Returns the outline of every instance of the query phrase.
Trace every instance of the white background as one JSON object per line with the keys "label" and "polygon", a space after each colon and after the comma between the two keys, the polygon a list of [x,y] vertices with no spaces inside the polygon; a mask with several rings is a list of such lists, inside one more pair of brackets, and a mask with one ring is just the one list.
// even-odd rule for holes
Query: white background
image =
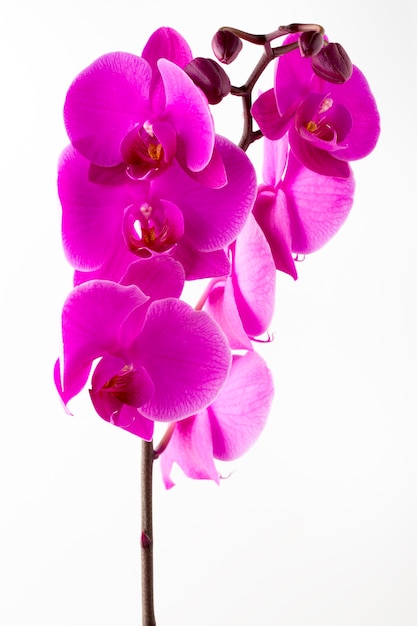
{"label": "white background", "polygon": [[[374,0],[338,3],[331,0],[241,3],[176,1],[88,0],[25,2],[1,10],[0,183],[1,324],[0,511],[0,622],[6,626],[41,624],[45,626],[132,626],[140,623],[139,506],[140,440],[98,419],[85,395],[73,403],[74,418],[64,414],[52,382],[52,367],[60,348],[60,309],[71,286],[71,273],[60,247],[60,210],[55,184],[57,157],[67,142],[62,120],[62,107],[66,90],[74,76],[97,56],[114,49],[140,53],[149,35],[160,25],[176,27],[190,43],[195,56],[210,56],[210,39],[219,26],[230,25],[255,32],[267,32],[284,23],[298,21],[323,23],[331,39],[341,42],[369,79],[381,111],[382,135],[373,155],[353,165],[357,182],[355,205],[347,224],[328,246],[299,265],[299,281],[278,275],[275,342],[261,349],[275,375],[276,397],[268,425],[254,449],[224,470],[233,474],[219,485],[186,479],[176,472],[176,487],[167,492],[155,466],[155,542],[156,610],[158,626],[414,626],[417,622],[417,472],[415,286],[416,255],[415,216],[416,209],[415,14],[412,0],[387,4]],[[234,101],[214,111],[218,131],[238,141],[241,105]],[[242,83],[251,66],[238,65]]]}

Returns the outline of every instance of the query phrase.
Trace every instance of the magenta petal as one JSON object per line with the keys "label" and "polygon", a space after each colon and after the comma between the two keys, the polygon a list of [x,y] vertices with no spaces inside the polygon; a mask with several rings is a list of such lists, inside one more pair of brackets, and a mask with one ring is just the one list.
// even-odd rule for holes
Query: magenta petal
{"label": "magenta petal", "polygon": [[285,272],[297,280],[297,272],[292,253],[291,228],[286,199],[284,192],[280,189],[274,191],[266,188],[260,190],[253,210],[254,215],[261,228],[264,233],[270,247],[275,264],[276,269]]}
{"label": "magenta petal", "polygon": [[157,30],[151,35],[142,52],[142,58],[146,59],[152,68],[152,78],[150,91],[154,115],[159,115],[163,110],[163,104],[165,100],[165,95],[162,80],[157,65],[158,59],[163,58],[167,59],[183,69],[192,59],[192,53],[187,42],[178,32],[171,28],[163,27]]}
{"label": "magenta petal", "polygon": [[219,151],[215,145],[209,164],[202,170],[198,172],[194,172],[190,170],[185,162],[181,157],[181,155],[177,155],[178,161],[186,173],[194,180],[198,183],[206,187],[209,187],[213,189],[219,189],[223,187],[227,184],[227,175],[223,160]]}
{"label": "magenta petal", "polygon": [[131,315],[149,299],[135,286],[124,287],[108,281],[91,281],[83,284],[72,291],[65,301],[62,314],[62,327],[64,354],[61,396],[65,404],[82,389],[86,382],[89,374],[92,362],[97,358],[106,354],[114,353],[122,348],[125,341],[129,339],[126,335],[129,328],[133,329],[135,325],[130,321]]}
{"label": "magenta petal", "polygon": [[272,320],[275,301],[275,280],[276,270],[274,260],[269,246],[261,229],[251,214],[236,241],[233,256],[233,265],[232,280],[235,300],[246,332],[251,338],[266,332]]}
{"label": "magenta petal", "polygon": [[310,253],[322,247],[340,228],[345,221],[353,204],[354,184],[353,176],[349,168],[349,177],[343,178],[320,175],[303,166],[296,158],[290,156],[287,172],[283,185],[287,201],[287,207],[291,225],[292,251],[298,253]]}
{"label": "magenta petal", "polygon": [[76,286],[90,280],[111,280],[115,282],[119,282],[125,273],[130,263],[131,263],[139,258],[129,250],[126,245],[122,233],[122,226],[120,223],[118,230],[115,234],[112,244],[109,248],[106,260],[96,271],[76,271],[74,274],[74,286]]}
{"label": "magenta petal", "polygon": [[347,108],[343,105],[334,103],[331,97],[325,97],[321,94],[314,93],[309,95],[300,106],[295,117],[295,125],[301,137],[306,140],[311,142],[318,148],[330,151],[334,151],[345,147],[343,143],[352,128],[352,118]]}
{"label": "magenta petal", "polygon": [[193,280],[206,278],[226,276],[230,273],[230,262],[224,250],[215,250],[211,252],[203,252],[194,247],[188,238],[185,235],[176,246],[173,252],[174,258],[181,263],[185,272],[185,276],[187,280]]}
{"label": "magenta petal", "polygon": [[184,302],[169,298],[164,300],[153,302],[149,308],[142,331],[135,346],[137,364],[143,365],[150,376],[155,386],[155,393],[151,401],[142,407],[141,411],[146,417],[161,421],[174,421],[194,414],[208,406],[218,394],[227,376],[230,365],[230,353],[225,336],[205,312],[196,311]]}
{"label": "magenta petal", "polygon": [[69,138],[76,149],[90,161],[103,166],[114,166],[121,161],[120,144],[125,135],[137,124],[143,124],[149,113],[149,89],[151,77],[150,65],[143,58],[127,53],[117,52],[104,55],[95,61],[78,75],[68,90],[64,108],[64,119]]}
{"label": "magenta petal", "polygon": [[271,374],[264,361],[256,352],[249,352],[242,356],[234,356],[229,376],[219,396],[208,410],[213,438],[213,451],[214,457],[223,460],[233,460],[245,453],[256,441],[265,425],[273,398],[273,383]]}
{"label": "magenta petal", "polygon": [[319,148],[302,138],[293,126],[289,132],[290,143],[292,151],[299,161],[312,171],[323,176],[349,178],[350,176],[350,169],[348,163],[337,158],[327,151]]}
{"label": "magenta petal", "polygon": [[207,166],[211,158],[215,139],[213,122],[209,107],[206,99],[185,72],[173,63],[165,59],[159,59],[158,64],[165,90],[166,104],[164,115],[177,132],[178,138],[181,142],[188,167],[193,171],[200,171]]}
{"label": "magenta petal", "polygon": [[183,213],[186,233],[195,248],[207,252],[224,248],[235,239],[243,226],[252,207],[256,191],[256,178],[253,166],[244,152],[231,142],[224,138],[216,137],[216,144],[225,166],[228,184],[219,189],[211,189],[199,184],[193,180],[175,163],[152,183],[156,194],[168,198],[178,206]]}
{"label": "magenta petal", "polygon": [[127,269],[125,274],[120,281],[121,284],[126,285],[134,284],[138,286],[142,292],[149,296],[150,301],[171,297],[179,298],[183,290],[185,278],[183,266],[170,256],[161,255],[152,257],[148,259],[140,259],[131,263]]}
{"label": "magenta petal", "polygon": [[352,127],[347,138],[348,142],[347,147],[336,154],[338,158],[346,160],[354,160],[362,158],[369,154],[374,148],[377,142],[380,131],[380,122],[379,115],[376,103],[366,79],[360,70],[354,66],[352,76],[347,82],[342,85],[332,85],[331,91],[331,95],[334,101],[344,105],[349,111],[352,117]]}
{"label": "magenta petal", "polygon": [[154,422],[144,417],[138,409],[127,405],[123,405],[118,414],[118,420],[114,422],[115,425],[147,441],[151,441],[153,437],[154,427]]}
{"label": "magenta petal", "polygon": [[142,416],[137,409],[152,396],[154,389],[153,383],[146,371],[142,368],[134,369],[125,365],[123,360],[110,356],[105,356],[98,364],[92,377],[92,388],[90,392],[90,396],[97,413],[105,420],[113,424],[147,440],[152,439],[153,429],[153,422]]}
{"label": "magenta petal", "polygon": [[252,345],[243,326],[237,307],[232,286],[230,279],[227,279],[225,286],[215,286],[210,293],[205,308],[212,318],[219,324],[226,336],[231,349],[239,349],[252,350]]}
{"label": "magenta petal", "polygon": [[210,424],[206,410],[196,416],[177,422],[169,443],[167,447],[160,457],[162,475],[166,487],[170,488],[175,485],[170,477],[173,463],[177,463],[189,478],[198,479],[211,479],[219,484],[219,475],[213,460],[213,449]]}
{"label": "magenta petal", "polygon": [[[295,110],[301,102],[311,90],[311,82],[314,76],[311,66],[311,59],[302,57],[299,50],[296,49],[280,57],[277,61],[275,73],[275,91],[278,109],[281,115]],[[287,44],[297,40],[300,36],[296,34],[285,37],[284,44]]]}
{"label": "magenta petal", "polygon": [[64,151],[60,157],[58,175],[58,191],[62,207],[62,230],[64,249],[67,257],[72,266],[80,270],[94,270],[100,267],[106,260],[116,232],[121,229],[122,210],[130,202],[127,185],[118,186],[108,185],[101,185],[91,182],[88,177],[90,163],[73,148],[69,146]]}
{"label": "magenta petal", "polygon": [[270,89],[259,96],[252,106],[252,114],[263,135],[269,139],[276,140],[282,137],[287,131],[292,121],[294,111],[290,110],[282,117],[278,110],[274,90]]}
{"label": "magenta petal", "polygon": [[[132,419],[125,414],[121,415],[121,410],[124,405],[137,409],[150,399],[154,390],[154,386],[147,372],[142,368],[134,368],[125,364],[123,360],[117,357],[108,355],[100,360],[92,376],[92,388],[90,392],[90,397],[97,412],[103,419],[123,428],[127,425],[131,425]],[[136,412],[131,412],[135,418]]]}
{"label": "magenta petal", "polygon": [[262,174],[264,183],[274,188],[278,185],[283,175],[287,163],[288,153],[288,135],[285,135],[280,141],[270,141],[264,138],[264,150]]}
{"label": "magenta petal", "polygon": [[152,68],[156,68],[157,62],[160,58],[165,58],[183,68],[192,60],[192,52],[186,40],[174,29],[167,27],[161,27],[154,32],[147,41],[142,53],[142,57],[148,61]]}

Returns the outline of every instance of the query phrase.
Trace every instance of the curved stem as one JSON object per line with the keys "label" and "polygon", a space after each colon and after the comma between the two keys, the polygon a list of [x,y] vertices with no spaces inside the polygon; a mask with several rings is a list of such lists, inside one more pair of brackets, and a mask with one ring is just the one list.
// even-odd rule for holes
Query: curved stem
{"label": "curved stem", "polygon": [[239,142],[239,146],[242,150],[246,151],[251,143],[263,136],[261,130],[253,131],[253,118],[251,113],[252,101],[252,92],[256,83],[265,69],[271,61],[286,53],[298,48],[298,41],[282,46],[272,48],[269,41],[264,42],[264,52],[257,64],[244,85],[240,87],[231,86],[231,94],[242,98],[244,126],[241,138]]}
{"label": "curved stem", "polygon": [[142,586],[142,626],[156,626],[154,610],[153,569],[153,531],[152,508],[152,485],[153,465],[154,455],[152,442],[142,441],[141,476],[141,522],[142,526],[141,543],[141,564]]}

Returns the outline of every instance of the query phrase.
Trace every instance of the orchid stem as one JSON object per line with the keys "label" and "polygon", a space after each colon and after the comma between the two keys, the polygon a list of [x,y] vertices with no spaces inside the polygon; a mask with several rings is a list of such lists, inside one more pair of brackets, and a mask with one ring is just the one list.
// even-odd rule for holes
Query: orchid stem
{"label": "orchid stem", "polygon": [[264,37],[268,38],[264,44],[264,51],[256,66],[246,82],[243,86],[239,87],[232,86],[230,94],[242,97],[244,126],[242,135],[238,146],[245,152],[252,143],[263,136],[261,130],[253,130],[253,118],[251,113],[252,101],[252,93],[255,85],[263,72],[271,61],[293,50],[298,48],[298,41],[278,47],[272,48],[268,39],[269,35]]}
{"label": "orchid stem", "polygon": [[142,526],[141,541],[141,565],[142,587],[142,626],[156,626],[154,611],[153,559],[153,531],[152,508],[152,485],[154,453],[153,448],[153,442],[142,441],[141,476],[141,522]]}

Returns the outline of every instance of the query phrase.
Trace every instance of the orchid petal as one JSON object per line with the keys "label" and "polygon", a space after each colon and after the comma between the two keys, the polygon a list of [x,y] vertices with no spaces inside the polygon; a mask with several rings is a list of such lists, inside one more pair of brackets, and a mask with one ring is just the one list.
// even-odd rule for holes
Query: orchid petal
{"label": "orchid petal", "polygon": [[324,176],[345,178],[349,178],[351,172],[348,163],[337,158],[327,151],[317,147],[300,137],[294,126],[289,130],[289,138],[292,151],[299,161],[303,163],[309,169],[316,173]]}
{"label": "orchid petal", "polygon": [[179,298],[183,290],[185,277],[182,265],[170,256],[162,255],[152,257],[148,259],[140,259],[131,263],[128,268],[120,283],[124,285],[134,284],[138,286],[142,292],[149,296],[150,301],[171,297],[175,297]]}
{"label": "orchid petal", "polygon": [[125,135],[137,124],[142,125],[149,115],[149,89],[151,77],[151,69],[146,60],[129,53],[116,52],[107,54],[96,60],[76,77],[68,91],[64,107],[64,119],[69,138],[76,149],[89,160],[101,166],[114,166],[121,161],[120,144]]}
{"label": "orchid petal", "polygon": [[216,250],[209,252],[203,252],[194,247],[192,241],[185,235],[177,244],[173,252],[174,258],[181,263],[185,272],[185,276],[187,280],[192,280],[223,276],[229,275],[230,269],[230,262],[224,250]]}
{"label": "orchid petal", "polygon": [[135,345],[136,363],[145,367],[155,385],[155,393],[150,402],[140,408],[144,416],[159,421],[175,421],[194,414],[208,406],[218,394],[227,376],[230,365],[230,351],[225,337],[215,322],[203,311],[196,311],[184,302],[174,299],[169,298],[151,303],[149,307],[143,328]]}
{"label": "orchid petal", "polygon": [[177,463],[189,478],[198,479],[210,479],[219,484],[219,474],[215,467],[213,459],[211,430],[206,411],[196,416],[177,422],[169,443],[167,447],[160,457],[162,475],[166,488],[171,488],[175,484],[170,477],[173,463]]}
{"label": "orchid petal", "polygon": [[152,71],[152,77],[150,91],[153,115],[160,115],[163,111],[165,104],[165,92],[158,68],[157,63],[160,58],[164,58],[174,63],[182,69],[192,60],[192,53],[188,44],[182,36],[172,28],[167,27],[163,27],[158,29],[151,35],[142,52],[142,57],[150,64]]}
{"label": "orchid petal", "polygon": [[165,116],[175,129],[184,149],[185,159],[189,168],[193,171],[200,171],[207,166],[211,158],[215,140],[213,120],[205,97],[183,70],[167,59],[160,59],[157,63],[164,86],[166,101]]}
{"label": "orchid petal", "polygon": [[354,184],[353,176],[349,168],[349,177],[344,178],[320,175],[303,166],[294,156],[290,156],[286,177],[282,186],[286,196],[291,228],[292,251],[298,253],[310,253],[322,247],[340,228],[345,221],[353,204]]}
{"label": "orchid petal", "polygon": [[276,140],[285,135],[292,121],[294,110],[289,110],[283,116],[279,113],[276,101],[274,90],[270,89],[260,95],[254,103],[251,112],[263,135],[269,139]]}
{"label": "orchid petal", "polygon": [[215,321],[219,324],[226,336],[231,349],[238,349],[253,350],[252,345],[243,326],[242,321],[239,314],[234,296],[233,288],[230,280],[226,280],[225,286],[216,286],[211,290],[205,306],[205,309]]}
{"label": "orchid petal", "polygon": [[[289,52],[277,59],[275,70],[275,93],[279,113],[282,115],[295,110],[311,90],[311,81],[315,75],[311,67],[311,58],[306,58],[301,56],[299,49],[296,49]],[[299,34],[292,34],[285,38],[283,44],[286,45],[295,41],[299,38]]]}
{"label": "orchid petal", "polygon": [[107,256],[105,261],[96,271],[75,271],[74,276],[74,287],[90,280],[111,280],[115,282],[119,282],[125,273],[130,264],[139,258],[126,247],[122,232],[122,224],[120,223],[117,230],[114,234],[114,239],[110,247],[107,251]]}
{"label": "orchid petal", "polygon": [[345,83],[341,85],[332,84],[331,95],[335,103],[339,103],[345,106],[350,112],[352,119],[352,127],[348,136],[348,146],[336,153],[337,157],[344,160],[356,160],[367,156],[374,148],[377,142],[380,132],[380,119],[375,99],[370,89],[368,82],[360,70],[354,66],[351,78]]}
{"label": "orchid petal", "polygon": [[134,329],[134,323],[128,318],[147,301],[148,297],[135,286],[123,286],[107,281],[92,281],[83,284],[72,291],[65,301],[62,314],[62,328],[64,352],[61,398],[66,403],[82,389],[86,382],[90,371],[92,362],[97,358],[106,354],[113,354],[121,349],[128,338],[125,337],[127,327]]}
{"label": "orchid petal", "polygon": [[64,250],[69,261],[76,269],[85,270],[93,270],[98,268],[105,260],[114,237],[114,232],[120,229],[121,211],[116,210],[128,202],[127,187],[100,185],[90,182],[88,178],[89,162],[70,146],[62,154],[59,162],[58,181],[58,191],[62,207],[62,227]]}
{"label": "orchid petal", "polygon": [[219,151],[215,146],[209,163],[204,169],[198,172],[194,172],[190,170],[185,162],[177,155],[178,160],[182,168],[193,180],[202,185],[215,189],[219,189],[223,187],[227,184],[227,175],[223,160]]}
{"label": "orchid petal", "polygon": [[92,376],[90,396],[96,411],[104,420],[108,421],[121,428],[132,425],[133,418],[137,418],[137,411],[125,411],[121,413],[122,407],[126,405],[132,408],[137,409],[150,399],[154,391],[154,386],[149,376],[144,368],[134,368],[127,367],[124,361],[117,357],[106,355],[99,361]]}
{"label": "orchid petal", "polygon": [[249,336],[254,337],[263,333],[267,330],[272,320],[275,301],[275,280],[276,270],[269,246],[261,229],[251,214],[236,241],[233,256],[233,270],[231,279],[233,286],[234,296],[244,329]]}
{"label": "orchid petal", "polygon": [[[293,257],[291,223],[286,196],[283,190],[283,184],[280,179],[288,162],[288,139],[285,137],[278,141],[271,141],[264,138],[264,177],[268,184],[258,186],[258,192],[253,211],[254,217],[264,233],[271,250],[276,269],[285,272],[297,280],[297,272]],[[287,177],[287,173],[285,173],[284,181]]]}
{"label": "orchid petal", "polygon": [[264,150],[263,167],[262,171],[264,183],[274,188],[278,185],[283,175],[287,163],[288,151],[288,135],[285,135],[280,141],[271,141],[267,139],[263,140],[264,144],[263,148]]}
{"label": "orchid petal", "polygon": [[177,31],[172,28],[166,27],[161,27],[154,32],[148,40],[144,48],[141,56],[149,63],[153,70],[157,67],[157,63],[159,59],[164,58],[174,63],[182,69],[193,59],[191,50],[187,42]]}
{"label": "orchid petal", "polygon": [[195,247],[200,250],[206,252],[221,249],[230,244],[237,236],[243,226],[252,207],[256,191],[256,178],[254,169],[249,159],[243,151],[225,138],[217,137],[216,144],[225,166],[228,184],[220,189],[210,189],[193,180],[175,163],[153,182],[153,188],[160,197],[167,197],[178,206],[184,215],[185,231]]}
{"label": "orchid petal", "polygon": [[255,352],[248,352],[243,356],[234,356],[229,376],[219,396],[208,410],[213,438],[213,457],[223,460],[232,460],[241,456],[254,444],[264,427],[269,413],[274,391],[271,373],[260,355]]}

